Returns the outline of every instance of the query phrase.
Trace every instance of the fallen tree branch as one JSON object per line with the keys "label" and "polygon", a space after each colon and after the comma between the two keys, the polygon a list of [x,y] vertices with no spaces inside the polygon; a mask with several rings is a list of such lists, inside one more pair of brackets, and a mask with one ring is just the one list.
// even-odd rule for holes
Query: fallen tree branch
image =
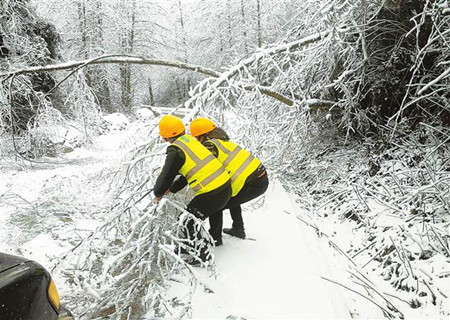
{"label": "fallen tree branch", "polygon": [[[238,74],[240,70],[244,69],[248,66],[264,58],[264,57],[274,55],[283,52],[294,50],[300,47],[304,47],[321,40],[325,37],[331,34],[333,30],[325,30],[292,42],[266,49],[262,49],[258,51],[231,68],[221,74],[215,82],[211,83],[209,87],[205,90],[201,90],[195,94],[182,105],[187,108],[201,97],[207,96],[220,87],[224,82],[228,81]],[[201,104],[198,104],[193,110],[192,112],[184,117],[184,121],[189,121],[195,117],[199,110]],[[202,84],[201,82],[196,88],[201,88]],[[342,29],[337,32],[341,32],[346,29]],[[262,94],[264,92],[260,90]],[[292,106],[293,104],[287,104]]]}
{"label": "fallen tree branch", "polygon": [[404,319],[404,316],[402,312],[387,298],[383,292],[378,290],[372,282],[357,268],[355,268],[355,270],[359,275],[356,274],[350,271],[349,272],[351,275],[360,281],[366,286],[369,288],[379,296],[385,301],[388,307],[395,312],[398,313],[401,319]]}
{"label": "fallen tree branch", "polygon": [[43,72],[55,71],[68,70],[89,65],[106,64],[131,64],[154,65],[172,67],[188,70],[205,74],[214,77],[218,77],[220,73],[208,68],[204,68],[200,66],[190,64],[177,61],[164,60],[158,59],[150,59],[136,56],[120,55],[106,55],[90,59],[43,66],[38,66],[21,69],[5,73],[1,73],[0,77],[5,77],[5,80],[15,75],[20,75]]}
{"label": "fallen tree branch", "polygon": [[[156,59],[151,59],[142,57],[125,55],[106,55],[91,59],[57,64],[31,67],[0,74],[0,78],[4,78],[2,82],[16,76],[35,73],[69,70],[74,70],[60,82],[57,86],[68,78],[76,71],[89,65],[108,64],[129,64],[152,65],[170,67],[182,69],[200,73],[216,78],[219,78],[222,74],[212,69],[206,68],[196,65],[176,61]],[[246,90],[252,90],[256,88],[263,94],[272,97],[290,106],[293,106],[293,101],[287,97],[267,87],[262,87],[257,85],[244,83],[240,81],[236,81],[236,84]]]}
{"label": "fallen tree branch", "polygon": [[388,310],[378,303],[378,302],[355,290],[336,281],[329,279],[325,277],[321,276],[321,278],[325,280],[340,286],[350,291],[359,295],[372,303],[382,310],[385,314],[391,318],[395,318],[397,317]]}

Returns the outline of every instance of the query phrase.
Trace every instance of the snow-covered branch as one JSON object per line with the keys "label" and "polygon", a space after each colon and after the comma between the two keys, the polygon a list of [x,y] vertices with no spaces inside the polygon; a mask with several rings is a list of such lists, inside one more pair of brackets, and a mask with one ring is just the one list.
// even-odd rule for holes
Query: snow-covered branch
{"label": "snow-covered branch", "polygon": [[[87,60],[77,61],[41,66],[31,67],[17,70],[4,73],[0,73],[0,77],[5,81],[12,77],[35,73],[56,71],[78,69],[91,65],[106,64],[128,64],[149,65],[169,67],[177,68],[200,73],[216,78],[222,77],[221,73],[208,68],[203,67],[178,61],[174,61],[140,57],[121,55],[106,55]],[[236,85],[241,86],[245,89],[248,90],[258,89],[261,93],[276,99],[288,105],[292,105],[293,101],[282,94],[266,87],[261,87],[255,84],[251,84],[240,82],[236,82]]]}
{"label": "snow-covered branch", "polygon": [[89,65],[106,64],[130,64],[151,65],[171,67],[193,71],[214,77],[218,77],[220,73],[208,68],[172,60],[165,60],[133,56],[123,55],[105,55],[102,56],[86,60],[54,64],[43,66],[30,67],[11,71],[4,73],[0,73],[0,77],[7,79],[12,76],[17,75],[31,74],[31,73],[55,71],[68,70],[84,67]]}

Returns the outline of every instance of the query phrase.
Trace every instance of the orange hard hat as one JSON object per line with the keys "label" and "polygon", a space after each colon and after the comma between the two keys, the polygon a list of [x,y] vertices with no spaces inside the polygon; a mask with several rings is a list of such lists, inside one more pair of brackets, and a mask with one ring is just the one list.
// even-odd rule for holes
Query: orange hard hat
{"label": "orange hard hat", "polygon": [[218,128],[217,127],[214,122],[213,122],[209,119],[200,117],[194,120],[190,123],[190,132],[192,136],[197,137],[206,133],[210,132],[216,128]]}
{"label": "orange hard hat", "polygon": [[175,116],[171,115],[166,115],[164,116],[163,116],[159,123],[159,127],[160,135],[165,138],[169,138],[174,137],[184,132],[185,130],[185,126],[182,122],[181,119]]}

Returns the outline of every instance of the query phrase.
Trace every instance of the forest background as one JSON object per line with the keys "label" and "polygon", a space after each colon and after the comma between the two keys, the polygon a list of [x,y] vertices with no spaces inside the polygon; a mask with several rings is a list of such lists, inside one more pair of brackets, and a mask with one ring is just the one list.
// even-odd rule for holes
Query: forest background
{"label": "forest background", "polygon": [[[84,0],[14,1],[2,0],[0,8],[0,150],[3,161],[27,165],[45,162],[58,163],[60,155],[91,142],[93,138],[110,130],[104,115],[118,112],[131,119],[137,119],[143,108],[155,111],[154,107],[184,108],[186,122],[199,114],[211,117],[263,160],[274,178],[280,179],[289,191],[300,196],[299,202],[309,214],[300,218],[331,238],[341,223],[351,224],[361,243],[333,243],[359,269],[369,268],[393,287],[407,296],[401,299],[410,309],[433,305],[442,313],[448,303],[448,291],[440,289],[438,284],[448,282],[450,250],[449,200],[450,140],[450,8],[447,0],[340,0],[324,1],[264,0],[188,1]],[[141,128],[121,184],[117,183],[115,212],[117,221],[129,223],[152,207],[142,200],[152,184],[162,148],[157,139],[149,141],[148,136],[156,136],[155,124],[151,121]],[[107,296],[94,312],[142,312],[135,303]],[[398,316],[399,310],[390,299],[358,275],[353,275],[363,288],[381,299],[387,317]],[[163,298],[157,294],[163,273],[172,270],[169,263],[156,280],[145,306],[162,303]],[[132,242],[111,240],[109,250],[127,251]],[[106,234],[114,229],[114,237],[128,238],[127,231],[108,220],[115,227],[101,230]],[[160,237],[144,243],[149,248],[164,240],[164,230],[158,230]],[[445,265],[445,271],[429,271],[423,263]],[[149,260],[161,261],[160,253],[145,251]],[[107,249],[91,241],[100,256]],[[119,260],[126,264],[136,260],[122,255]],[[123,286],[123,279],[116,279],[115,285]],[[130,268],[130,274],[146,272]],[[76,128],[77,134],[70,137],[71,128]]]}

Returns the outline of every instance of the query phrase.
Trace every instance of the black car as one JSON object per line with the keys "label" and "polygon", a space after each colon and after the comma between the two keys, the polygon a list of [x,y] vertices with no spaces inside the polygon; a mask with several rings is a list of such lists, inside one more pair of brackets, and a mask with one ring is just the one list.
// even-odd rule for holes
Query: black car
{"label": "black car", "polygon": [[69,312],[61,307],[59,295],[56,287],[48,271],[36,262],[26,259],[8,254],[0,253],[0,319],[5,320],[71,320],[73,319]]}

